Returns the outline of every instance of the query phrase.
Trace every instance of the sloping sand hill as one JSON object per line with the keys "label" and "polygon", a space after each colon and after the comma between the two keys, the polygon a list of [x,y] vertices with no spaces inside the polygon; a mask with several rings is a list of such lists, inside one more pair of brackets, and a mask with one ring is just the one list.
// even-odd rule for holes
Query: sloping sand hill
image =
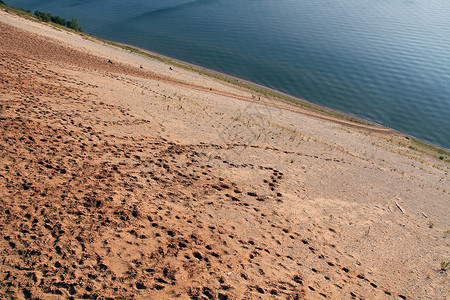
{"label": "sloping sand hill", "polygon": [[0,283],[0,298],[65,299],[279,299],[446,299],[450,293],[449,271],[440,270],[441,261],[450,261],[449,163],[416,150],[417,145],[404,136],[383,128],[354,124],[310,111],[207,77],[105,45],[0,11]]}

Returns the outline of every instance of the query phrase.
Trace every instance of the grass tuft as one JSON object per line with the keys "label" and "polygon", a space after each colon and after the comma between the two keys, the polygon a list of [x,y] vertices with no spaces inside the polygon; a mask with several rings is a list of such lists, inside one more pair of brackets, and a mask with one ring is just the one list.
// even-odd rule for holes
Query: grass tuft
{"label": "grass tuft", "polygon": [[444,272],[446,272],[450,267],[450,262],[442,261],[440,265],[441,265],[441,266],[440,270]]}

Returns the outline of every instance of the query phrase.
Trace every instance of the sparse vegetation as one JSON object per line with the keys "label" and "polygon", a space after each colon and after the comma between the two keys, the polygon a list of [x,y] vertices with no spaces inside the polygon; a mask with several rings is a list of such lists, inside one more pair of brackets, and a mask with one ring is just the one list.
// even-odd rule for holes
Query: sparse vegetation
{"label": "sparse vegetation", "polygon": [[59,16],[54,16],[49,13],[41,12],[37,10],[33,13],[29,9],[25,10],[26,9],[17,8],[7,5],[5,2],[0,0],[0,5],[5,8],[14,13],[28,19],[35,19],[39,20],[43,22],[50,23],[63,26],[72,29],[76,31],[82,32],[82,29],[79,24],[77,19],[73,18],[69,21],[67,21]]}
{"label": "sparse vegetation", "polygon": [[69,21],[67,21],[64,19],[58,16],[54,16],[49,13],[41,12],[37,10],[33,13],[38,19],[44,22],[50,22],[64,26],[65,26],[72,29],[76,31],[82,31],[82,28],[80,27],[77,19],[73,18]]}
{"label": "sparse vegetation", "polygon": [[201,69],[197,67],[159,55],[155,55],[140,49],[127,45],[90,36],[93,38],[110,45],[118,47],[143,56],[169,64],[176,67],[195,72],[201,75],[205,75],[244,88],[268,97],[273,97],[293,103],[312,110],[317,111],[349,121],[360,124],[373,125],[372,123],[363,121],[342,113],[336,112],[302,100],[257,86],[250,83],[240,81],[237,79],[231,78],[223,74],[217,73],[213,71]]}
{"label": "sparse vegetation", "polygon": [[449,152],[445,150],[426,143],[422,141],[416,139],[412,139],[412,143],[419,147],[415,147],[418,151],[423,153],[430,152],[430,151],[435,154],[440,155],[435,157],[446,162],[450,163],[450,152]]}
{"label": "sparse vegetation", "polygon": [[450,267],[450,262],[442,261],[440,265],[441,265],[441,266],[440,270],[444,272],[446,272]]}

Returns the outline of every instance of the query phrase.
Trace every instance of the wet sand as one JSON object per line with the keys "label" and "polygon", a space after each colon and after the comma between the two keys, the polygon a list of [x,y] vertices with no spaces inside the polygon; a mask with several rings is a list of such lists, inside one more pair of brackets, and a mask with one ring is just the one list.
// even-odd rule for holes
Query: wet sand
{"label": "wet sand", "polygon": [[449,293],[449,273],[440,270],[440,261],[449,261],[449,163],[409,148],[411,141],[396,133],[335,119],[201,75],[81,38],[76,35],[23,19],[1,11],[0,16],[0,234],[0,295],[5,298],[60,299],[70,298],[153,299],[350,299],[445,299]]}

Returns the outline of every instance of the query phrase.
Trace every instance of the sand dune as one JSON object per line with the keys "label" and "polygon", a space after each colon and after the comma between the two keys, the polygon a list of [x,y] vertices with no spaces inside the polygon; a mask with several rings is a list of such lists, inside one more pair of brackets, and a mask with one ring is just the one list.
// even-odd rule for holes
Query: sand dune
{"label": "sand dune", "polygon": [[63,299],[323,299],[447,299],[450,286],[448,272],[440,270],[440,261],[449,261],[449,163],[410,148],[411,140],[384,128],[353,124],[292,105],[220,81],[85,39],[73,34],[23,19],[3,11],[0,15],[0,221],[0,294],[2,298]]}

